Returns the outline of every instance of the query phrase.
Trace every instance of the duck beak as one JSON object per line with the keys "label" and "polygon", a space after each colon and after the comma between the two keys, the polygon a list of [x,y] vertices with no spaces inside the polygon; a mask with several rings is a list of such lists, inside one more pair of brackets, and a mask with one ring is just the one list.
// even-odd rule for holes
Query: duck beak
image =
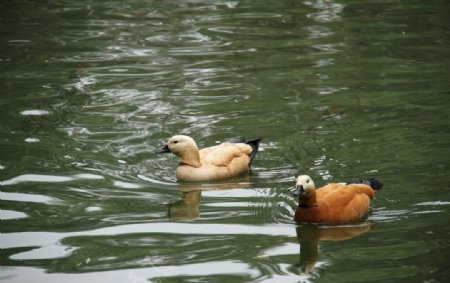
{"label": "duck beak", "polygon": [[155,151],[155,153],[161,154],[162,153],[169,153],[171,152],[167,144],[165,146],[160,149]]}
{"label": "duck beak", "polygon": [[295,188],[295,190],[293,194],[294,196],[298,196],[302,195],[305,191],[303,187],[303,185],[297,185]]}

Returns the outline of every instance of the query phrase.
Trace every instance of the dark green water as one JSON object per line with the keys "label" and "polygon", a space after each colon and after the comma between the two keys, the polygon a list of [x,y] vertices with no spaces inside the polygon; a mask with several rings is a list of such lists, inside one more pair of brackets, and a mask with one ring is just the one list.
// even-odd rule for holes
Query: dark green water
{"label": "dark green water", "polygon": [[[449,282],[450,253],[449,128],[450,5],[444,1],[25,1],[1,1],[0,6],[0,217],[0,277],[2,282],[415,282]],[[292,220],[296,202],[291,195],[295,174],[311,174],[317,185],[361,177],[379,177],[386,184],[374,201],[368,220],[360,225],[336,228],[296,225]],[[169,136],[180,133],[194,137],[201,148],[238,136],[264,138],[250,177],[216,184],[189,186],[175,182],[176,159],[168,155],[158,156],[153,153]],[[302,272],[307,265],[309,273]]]}

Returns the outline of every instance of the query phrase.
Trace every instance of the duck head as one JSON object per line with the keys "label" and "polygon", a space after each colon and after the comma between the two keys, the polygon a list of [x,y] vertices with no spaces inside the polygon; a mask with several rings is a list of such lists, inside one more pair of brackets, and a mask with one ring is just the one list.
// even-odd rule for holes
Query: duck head
{"label": "duck head", "polygon": [[192,166],[199,167],[200,165],[199,155],[199,151],[197,146],[195,142],[191,137],[183,135],[175,135],[170,138],[165,146],[160,149],[155,153],[173,153],[181,158],[181,162]]}
{"label": "duck head", "polygon": [[309,192],[315,191],[315,185],[313,181],[310,176],[306,175],[300,175],[297,179],[295,190],[293,194],[295,196],[302,196],[308,193]]}

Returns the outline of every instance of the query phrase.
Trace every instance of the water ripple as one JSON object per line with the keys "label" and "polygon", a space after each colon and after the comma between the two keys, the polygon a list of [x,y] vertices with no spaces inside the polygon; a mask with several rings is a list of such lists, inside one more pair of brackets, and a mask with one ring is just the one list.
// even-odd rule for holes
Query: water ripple
{"label": "water ripple", "polygon": [[[27,218],[28,216],[28,215],[22,212],[10,210],[1,209],[3,210],[0,210],[0,220],[5,220],[16,219]],[[4,194],[0,192],[1,199],[4,200],[3,197],[5,197],[5,196]],[[11,199],[12,198],[8,199],[11,200]],[[6,196],[7,197],[7,194]]]}
{"label": "water ripple", "polygon": [[29,202],[42,203],[43,203],[51,205],[63,205],[64,203],[63,201],[57,198],[48,196],[35,194],[26,193],[16,193],[4,192],[0,192],[0,198],[5,201]]}
{"label": "water ripple", "polygon": [[193,264],[186,264],[174,266],[169,265],[163,266],[154,266],[131,269],[96,272],[81,273],[71,274],[49,273],[42,269],[30,267],[10,267],[6,270],[2,270],[2,276],[6,282],[19,282],[29,282],[34,281],[54,283],[63,281],[68,283],[84,281],[85,282],[114,282],[118,280],[122,282],[144,282],[152,279],[156,279],[164,277],[177,277],[181,276],[192,277],[219,275],[223,276],[226,275],[241,276],[244,278],[257,278],[260,274],[260,272],[246,263],[228,260],[230,261],[220,261],[204,262]]}
{"label": "water ripple", "polygon": [[4,233],[0,234],[0,247],[5,248],[30,247],[56,245],[62,240],[70,237],[120,235],[127,234],[159,233],[178,234],[216,235],[233,235],[237,234],[244,235],[264,235],[288,237],[295,237],[296,233],[292,226],[280,224],[261,225],[219,224],[200,224],[170,223],[160,222],[158,223],[134,224],[122,225],[97,229],[88,231],[70,232],[63,233],[47,232],[32,232]]}
{"label": "water ripple", "polygon": [[68,182],[76,180],[101,180],[105,177],[98,175],[86,173],[82,173],[78,174],[69,177],[69,176],[44,175],[36,174],[26,174],[15,177],[4,181],[0,181],[0,185],[4,186],[8,186],[26,182],[40,182],[47,183],[45,182],[51,183]]}

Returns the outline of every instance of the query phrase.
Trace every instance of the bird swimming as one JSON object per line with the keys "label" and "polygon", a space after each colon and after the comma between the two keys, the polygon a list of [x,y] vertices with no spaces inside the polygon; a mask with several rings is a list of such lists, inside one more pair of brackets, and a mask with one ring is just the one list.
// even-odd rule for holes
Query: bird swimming
{"label": "bird swimming", "polygon": [[364,218],[368,213],[371,199],[373,199],[377,190],[381,189],[383,183],[377,179],[364,180],[358,179],[348,183],[331,183],[316,190],[313,180],[307,175],[302,175],[297,178],[294,196],[298,196],[299,204],[296,209],[294,218],[296,222],[313,223],[341,224],[355,222]]}
{"label": "bird swimming", "polygon": [[260,139],[247,141],[241,140],[237,142],[233,142],[223,143],[218,145],[205,148],[199,150],[196,143],[191,137],[184,135],[175,135],[170,138],[165,146],[156,152],[159,153],[172,153],[179,157],[180,161],[176,170],[176,176],[179,181],[208,181],[225,179],[235,177],[250,171],[250,166],[252,161],[258,152]]}

